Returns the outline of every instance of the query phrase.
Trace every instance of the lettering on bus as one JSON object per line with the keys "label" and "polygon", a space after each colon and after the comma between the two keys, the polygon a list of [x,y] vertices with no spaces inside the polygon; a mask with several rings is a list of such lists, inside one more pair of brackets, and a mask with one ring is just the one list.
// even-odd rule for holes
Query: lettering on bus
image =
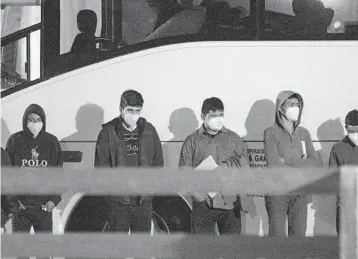
{"label": "lettering on bus", "polygon": [[[263,148],[248,148],[248,152],[250,167],[253,168],[265,168],[267,163],[265,155],[264,150]],[[264,197],[264,194],[260,193],[247,193],[246,196],[249,197]]]}
{"label": "lettering on bus", "polygon": [[264,149],[262,148],[260,149],[248,149],[248,153],[249,157],[250,165],[251,168],[256,168],[260,167],[261,168],[266,167],[266,158],[264,153]]}

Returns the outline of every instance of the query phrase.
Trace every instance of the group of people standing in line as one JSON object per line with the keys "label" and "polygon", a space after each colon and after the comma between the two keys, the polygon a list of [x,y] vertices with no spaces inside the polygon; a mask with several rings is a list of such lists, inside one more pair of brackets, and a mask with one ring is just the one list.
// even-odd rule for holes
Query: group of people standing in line
{"label": "group of people standing in line", "polygon": [[[144,102],[142,95],[135,90],[127,90],[122,94],[120,104],[120,116],[103,125],[97,140],[95,152],[95,167],[105,167],[118,168],[119,173],[124,168],[161,168],[164,164],[161,142],[155,127],[140,115]],[[225,127],[224,112],[224,104],[219,98],[211,97],[203,101],[201,112],[202,125],[185,139],[180,154],[179,168],[199,168],[202,163],[208,159],[215,161],[216,169],[225,168],[235,168],[239,171],[249,167],[249,162],[246,145],[239,135]],[[275,123],[264,131],[264,148],[268,168],[305,168],[323,166],[314,148],[308,130],[300,125],[301,117],[304,104],[302,96],[298,93],[291,91],[283,91],[277,96]],[[32,104],[25,111],[22,122],[23,130],[10,136],[5,150],[1,150],[1,166],[28,167],[63,167],[60,143],[57,138],[46,131],[46,116],[44,111],[38,104]],[[217,193],[204,193],[196,192],[191,194],[193,201],[191,220],[192,232],[196,234],[205,233],[215,233],[216,224],[220,234],[241,234],[241,212],[245,210],[241,203],[240,195],[228,196]],[[13,219],[13,232],[30,231],[32,225],[35,231],[52,231],[52,211],[61,200],[61,196],[36,196],[32,195],[10,196],[2,195],[1,209],[2,213],[1,226],[3,227],[11,214]],[[150,232],[152,216],[152,197],[144,196],[106,196],[106,204],[108,208],[107,219],[110,231]],[[304,195],[265,196],[265,201],[269,224],[269,235],[285,235],[286,231],[285,219],[288,218],[288,235],[305,235],[306,230],[307,212],[307,201]],[[330,166],[339,167],[343,165],[358,165],[358,110],[352,110],[347,114],[345,122],[348,135],[333,146],[329,161]],[[339,232],[339,206],[337,206],[337,232]]]}

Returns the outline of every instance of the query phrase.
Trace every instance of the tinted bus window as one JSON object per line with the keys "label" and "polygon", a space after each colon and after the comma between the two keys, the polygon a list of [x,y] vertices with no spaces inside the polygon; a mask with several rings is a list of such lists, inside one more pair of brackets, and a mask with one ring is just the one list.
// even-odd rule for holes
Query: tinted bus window
{"label": "tinted bus window", "polygon": [[1,11],[1,37],[9,35],[18,31],[39,23],[41,22],[41,6],[39,0],[39,5],[29,6],[18,6],[4,5]]}
{"label": "tinted bus window", "polygon": [[[43,6],[14,6],[2,5],[2,36],[6,43],[1,46],[6,63],[2,72],[2,80],[6,74],[7,89],[22,83],[28,84],[39,78],[44,80],[100,61],[146,49],[171,44],[200,41],[264,41],[287,40],[351,40],[358,39],[358,0],[353,0],[55,0],[51,1],[36,1]],[[34,63],[33,58],[39,56],[44,59]],[[32,36],[24,43],[23,37]],[[29,31],[21,31],[25,26]],[[34,23],[37,31],[31,28]],[[21,38],[16,34],[20,30]],[[9,18],[10,10],[13,15]],[[6,58],[13,55],[13,59]]]}
{"label": "tinted bus window", "polygon": [[[266,0],[265,7],[265,11],[281,14],[286,18],[281,21],[277,20],[284,29],[285,31],[295,35],[299,40],[324,39],[333,39],[340,34],[345,33],[350,24],[358,21],[358,1],[346,0]],[[350,39],[348,36],[344,39]],[[328,33],[328,37],[324,34]]]}

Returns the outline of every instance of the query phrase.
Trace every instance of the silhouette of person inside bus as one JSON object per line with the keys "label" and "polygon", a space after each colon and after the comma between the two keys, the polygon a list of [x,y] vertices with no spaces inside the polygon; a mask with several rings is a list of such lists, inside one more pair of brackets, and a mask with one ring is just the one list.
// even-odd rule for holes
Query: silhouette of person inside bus
{"label": "silhouette of person inside bus", "polygon": [[[315,211],[314,218],[315,216],[314,229],[314,235],[335,235],[335,215],[336,197],[332,195],[322,195],[313,195],[312,198],[313,203],[312,207]],[[317,136],[320,141],[321,148],[318,152],[320,158],[324,167],[327,167],[329,163],[329,158],[331,150],[335,142],[331,142],[333,141],[340,140],[344,138],[344,129],[342,123],[339,119],[333,120],[328,120],[323,123],[318,127],[317,132]]]}
{"label": "silhouette of person inside bus", "polygon": [[95,51],[96,47],[95,38],[96,40],[95,31],[96,33],[97,23],[97,16],[95,12],[91,10],[87,9],[80,11],[77,16],[77,25],[80,32],[75,38],[73,44],[71,48],[71,53],[86,53]]}
{"label": "silhouette of person inside bus", "polygon": [[201,4],[203,5],[202,6],[206,7],[207,10],[204,24],[200,32],[201,37],[205,39],[209,38],[212,39],[219,39],[220,37],[220,31],[219,27],[222,22],[227,16],[230,9],[230,5],[226,2],[205,2]]}
{"label": "silhouette of person inside bus", "polygon": [[323,3],[318,0],[293,0],[292,5],[293,11],[295,15],[292,26],[293,33],[300,37],[306,38],[310,38],[315,39],[324,38],[327,33],[327,28],[331,23],[334,15],[334,11],[330,8],[325,8]]}
{"label": "silhouette of person inside bus", "polygon": [[207,9],[206,14],[205,22],[200,32],[200,36],[205,39],[225,39],[239,35],[245,34],[244,30],[245,28],[242,17],[245,15],[245,11],[243,7],[237,7],[231,8],[229,3],[222,1],[218,2],[214,1],[201,2],[201,5]]}
{"label": "silhouette of person inside bus", "polygon": [[[11,135],[8,141],[6,149],[9,155],[10,161],[13,167],[30,168],[35,171],[37,168],[62,167],[62,157],[60,143],[56,137],[46,131],[46,116],[44,110],[38,104],[32,104],[25,110],[22,121],[23,130]],[[18,202],[18,209],[14,216],[13,227],[13,232],[25,232],[30,231],[32,225],[36,233],[38,231],[52,232],[52,212],[55,207],[61,200],[61,195],[26,195],[20,195],[12,196],[12,201]]]}
{"label": "silhouette of person inside bus", "polygon": [[[251,168],[262,168],[266,166],[263,150],[263,143],[259,143],[255,141],[263,140],[263,133],[266,128],[274,123],[275,105],[271,100],[266,99],[262,99],[255,102],[252,106],[245,122],[245,126],[247,134],[244,138],[247,142],[249,159]],[[262,227],[263,235],[268,233],[268,222],[267,212],[265,208],[264,197],[242,197],[242,205],[248,213],[246,217],[246,225],[245,234],[256,235],[260,234],[260,224]]]}

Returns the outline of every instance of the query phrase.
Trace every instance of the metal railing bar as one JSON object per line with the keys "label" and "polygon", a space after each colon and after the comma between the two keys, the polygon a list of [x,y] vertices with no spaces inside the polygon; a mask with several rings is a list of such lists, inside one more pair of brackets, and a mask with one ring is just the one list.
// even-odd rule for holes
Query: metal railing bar
{"label": "metal railing bar", "polygon": [[[61,140],[60,143],[96,143],[96,140]],[[314,140],[311,142],[318,143],[322,143],[320,142],[327,143],[335,143],[341,141],[339,140]],[[168,140],[164,141],[160,141],[163,143],[182,143],[185,141],[183,140]],[[262,140],[245,140],[242,142],[249,143],[264,143],[264,141]]]}
{"label": "metal railing bar", "polygon": [[27,27],[23,29],[9,35],[5,36],[1,38],[1,47],[3,47],[14,42],[26,37],[29,34],[33,32],[41,29],[42,23],[38,23],[29,27]]}
{"label": "metal railing bar", "polygon": [[24,234],[2,235],[2,256],[7,257],[27,257],[31,256],[42,257],[67,257],[76,258],[80,257],[87,258],[118,258],[131,257],[146,258],[150,257],[169,258],[218,258],[222,257],[227,258],[281,258],[281,256],[286,256],[290,258],[339,258],[339,241],[337,237],[254,237],[235,235],[219,236],[195,235],[168,235],[158,234],[152,237],[147,234],[133,234],[129,236],[126,234],[86,233],[87,234],[66,234],[59,236],[48,234],[40,234],[34,235]]}
{"label": "metal railing bar", "polygon": [[26,35],[26,68],[27,78],[27,82],[28,84],[31,80],[31,55],[30,46],[31,42],[30,33]]}
{"label": "metal railing bar", "polygon": [[[289,169],[285,168],[271,169],[224,169],[212,171],[192,171],[192,169],[175,170],[167,168],[159,169],[123,169],[119,174],[117,168],[98,168],[90,170],[67,170],[51,168],[34,170],[26,169],[2,168],[2,177],[1,186],[3,194],[36,194],[40,195],[64,193],[68,191],[75,192],[81,192],[91,195],[107,195],[111,194],[122,195],[175,195],[179,193],[184,194],[197,191],[205,193],[215,190],[225,195],[248,194],[254,195],[314,194],[324,193],[337,194],[339,189],[339,174],[337,169],[319,168]],[[33,161],[27,166],[35,166]]]}

